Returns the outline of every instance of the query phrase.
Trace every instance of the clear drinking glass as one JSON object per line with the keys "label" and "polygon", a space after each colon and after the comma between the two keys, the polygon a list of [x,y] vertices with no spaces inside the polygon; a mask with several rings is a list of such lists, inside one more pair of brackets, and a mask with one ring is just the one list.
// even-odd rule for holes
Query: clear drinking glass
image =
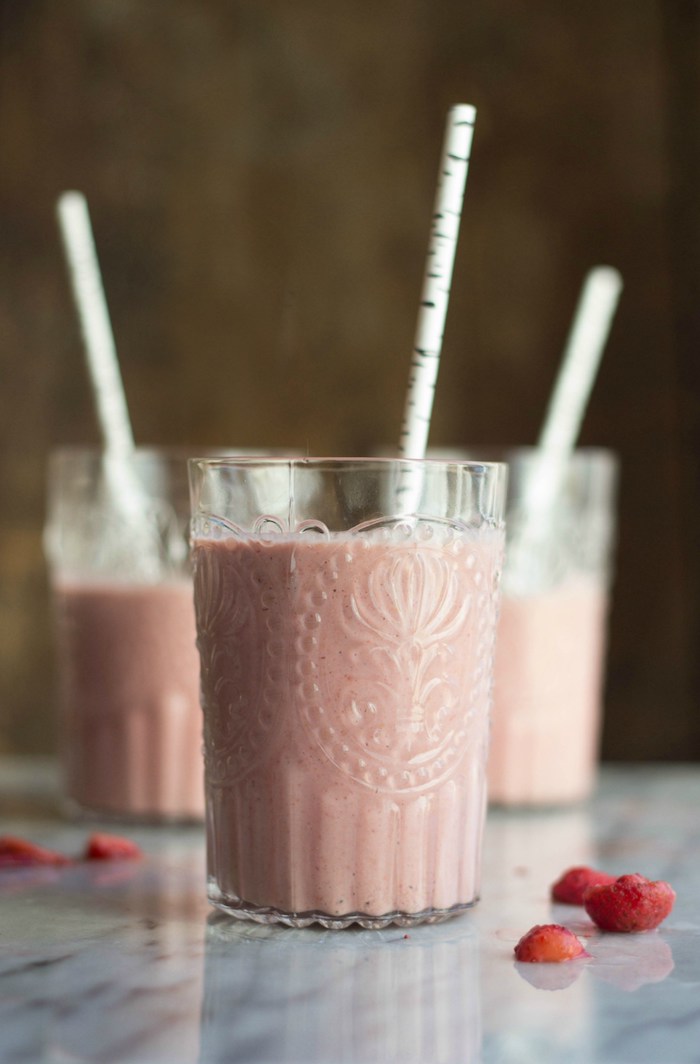
{"label": "clear drinking glass", "polygon": [[[541,460],[535,450],[521,449],[508,453],[509,481],[507,514],[508,540],[496,653],[492,734],[488,772],[490,801],[505,805],[552,805],[586,799],[595,785],[602,711],[602,700],[618,462],[611,452],[601,449],[579,449],[563,465],[556,460],[539,468]],[[542,514],[533,509],[532,476],[550,478],[550,503]]]}
{"label": "clear drinking glass", "polygon": [[67,806],[73,811],[138,820],[200,820],[204,812],[199,666],[196,646],[191,570],[188,555],[189,496],[185,453],[139,448],[132,461],[132,487],[136,496],[127,508],[109,460],[97,449],[64,449],[51,454],[48,475],[48,510],[45,535],[57,629],[57,661],[60,684],[60,743]]}
{"label": "clear drinking glass", "polygon": [[221,909],[239,917],[303,927],[314,921],[335,929],[357,922],[367,927],[435,921],[471,906],[478,898],[493,649],[504,533],[505,467],[499,464],[378,459],[197,459],[190,462],[196,617],[202,681],[210,900]]}

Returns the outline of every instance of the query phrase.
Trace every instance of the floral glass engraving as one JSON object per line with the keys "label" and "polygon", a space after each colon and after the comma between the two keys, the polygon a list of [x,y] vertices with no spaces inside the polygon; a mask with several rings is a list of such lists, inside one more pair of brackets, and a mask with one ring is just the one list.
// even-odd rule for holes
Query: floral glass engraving
{"label": "floral glass engraving", "polygon": [[197,551],[194,574],[202,705],[204,712],[204,750],[207,780],[210,785],[224,786],[249,773],[264,754],[274,731],[277,703],[267,690],[270,679],[277,681],[280,661],[273,661],[270,654],[262,660],[246,653],[242,634],[269,641],[271,632],[262,630],[264,607],[259,591],[251,582],[245,559],[235,552],[228,552],[223,567],[208,549]]}
{"label": "floral glass engraving", "polygon": [[[297,651],[298,698],[302,716],[315,739],[332,762],[347,775],[369,787],[396,792],[430,789],[453,772],[468,748],[472,717],[487,712],[492,638],[483,636],[488,624],[495,573],[488,575],[457,535],[449,544],[397,543],[387,551],[386,544],[367,569],[371,543],[360,539],[335,555],[332,566],[320,571],[300,623]],[[337,646],[340,633],[346,665],[345,671],[329,667],[329,645]],[[337,586],[353,588],[350,595],[339,600],[332,591]],[[473,607],[479,600],[478,616]]]}

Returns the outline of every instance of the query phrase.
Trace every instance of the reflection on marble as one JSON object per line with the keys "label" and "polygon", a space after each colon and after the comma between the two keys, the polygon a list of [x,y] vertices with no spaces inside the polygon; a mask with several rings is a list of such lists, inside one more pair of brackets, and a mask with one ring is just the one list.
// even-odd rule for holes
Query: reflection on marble
{"label": "reflection on marble", "polygon": [[[3,1064],[111,1062],[122,1064],[282,1064],[288,1062],[532,1064],[687,1064],[700,1058],[700,818],[700,771],[695,769],[607,770],[598,796],[589,806],[556,812],[491,813],[487,828],[482,901],[471,912],[440,925],[378,931],[269,928],[233,921],[211,910],[204,897],[204,841],[198,828],[129,831],[147,854],[141,863],[14,871],[0,873],[0,1060]],[[675,911],[661,929],[646,935],[606,935],[595,930],[581,909],[549,903],[549,885],[566,866],[587,862],[614,872],[637,871],[673,882],[679,895]],[[52,819],[45,787],[34,805],[30,786],[11,794],[0,828],[71,853],[79,853],[88,827]],[[582,937],[592,958],[562,966],[526,966],[513,961],[513,944],[531,925],[546,922],[563,922]],[[8,786],[0,764],[0,800]]]}
{"label": "reflection on marble", "polygon": [[[326,931],[297,931],[235,924],[223,916],[210,918],[206,950],[205,987],[202,1020],[202,1061],[332,1061],[336,1060],[424,1062],[435,1059],[477,1064],[481,1057],[478,938],[469,922],[456,920],[438,926],[376,931],[353,930],[342,934]],[[232,1008],[240,1018],[234,1034],[229,1023]]]}
{"label": "reflection on marble", "polygon": [[[190,1061],[198,1058],[204,924],[208,908],[202,898],[203,860],[200,832],[173,834],[142,830],[132,834],[150,856],[143,862],[78,864],[64,869],[28,869],[0,875],[0,1060],[4,1062],[77,1061]],[[88,829],[30,821],[3,824],[0,830],[24,835],[70,854],[79,854]]]}
{"label": "reflection on marble", "polygon": [[636,991],[646,984],[660,982],[668,977],[675,968],[671,944],[662,937],[663,932],[655,932],[651,934],[638,936],[608,935],[599,935],[591,948],[595,950],[595,963],[591,970],[591,975],[628,992]]}

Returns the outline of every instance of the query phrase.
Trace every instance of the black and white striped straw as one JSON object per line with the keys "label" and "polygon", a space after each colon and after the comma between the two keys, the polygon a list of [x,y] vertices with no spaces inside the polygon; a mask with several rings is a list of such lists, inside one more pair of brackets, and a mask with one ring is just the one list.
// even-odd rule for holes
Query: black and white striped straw
{"label": "black and white striped straw", "polygon": [[472,105],[459,104],[452,107],[448,113],[421,298],[403,422],[399,445],[399,456],[406,458],[421,458],[425,456],[447,311],[465,187],[471,151],[476,112]]}

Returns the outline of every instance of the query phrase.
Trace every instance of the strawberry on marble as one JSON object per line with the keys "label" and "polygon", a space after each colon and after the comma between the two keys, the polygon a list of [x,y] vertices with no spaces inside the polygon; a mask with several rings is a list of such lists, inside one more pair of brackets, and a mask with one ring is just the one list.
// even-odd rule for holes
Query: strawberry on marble
{"label": "strawberry on marble", "polygon": [[128,838],[104,833],[93,833],[88,838],[83,856],[87,860],[131,860],[140,859],[143,855],[138,845]]}
{"label": "strawberry on marble", "polygon": [[567,870],[551,887],[551,896],[553,900],[562,903],[574,905],[583,905],[585,892],[589,887],[602,884],[607,885],[615,882],[616,877],[595,869],[585,866],[576,866]]}
{"label": "strawberry on marble", "polygon": [[560,963],[589,955],[577,937],[566,927],[556,924],[534,925],[520,940],[514,948],[516,960],[531,963]]}
{"label": "strawberry on marble", "polygon": [[596,885],[589,887],[584,896],[584,906],[588,914],[597,926],[605,931],[633,933],[651,930],[659,926],[672,910],[676,895],[672,887],[666,881],[650,881],[640,874],[622,875],[609,885]]}
{"label": "strawberry on marble", "polygon": [[37,845],[20,837],[11,835],[0,836],[0,868],[15,868],[39,866],[62,866],[71,863],[70,858],[58,852]]}

